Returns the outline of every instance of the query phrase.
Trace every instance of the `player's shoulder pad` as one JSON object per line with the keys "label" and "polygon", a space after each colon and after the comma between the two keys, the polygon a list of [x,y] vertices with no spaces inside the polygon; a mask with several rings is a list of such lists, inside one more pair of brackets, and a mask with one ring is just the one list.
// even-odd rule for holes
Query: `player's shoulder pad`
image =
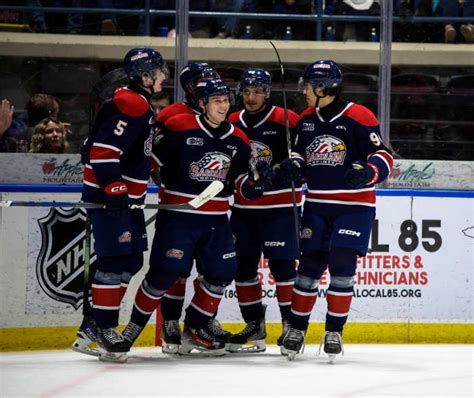
{"label": "player's shoulder pad", "polygon": [[243,110],[239,110],[232,113],[228,116],[228,122],[232,124],[237,123],[240,121],[240,116]]}
{"label": "player's shoulder pad", "polygon": [[311,106],[312,107],[307,107],[300,115],[299,117],[300,119],[304,117],[305,116],[311,115],[315,115],[316,113],[316,108]]}
{"label": "player's shoulder pad", "polygon": [[150,109],[150,105],[146,99],[146,98],[132,90],[125,87],[116,90],[114,94],[113,101],[115,105],[121,113],[130,116],[135,117],[139,117],[145,115]]}
{"label": "player's shoulder pad", "polygon": [[369,109],[362,105],[357,104],[353,104],[347,108],[343,115],[352,119],[358,123],[364,126],[378,126],[378,121],[374,114]]}
{"label": "player's shoulder pad", "polygon": [[[285,116],[285,110],[283,107],[275,106],[274,110],[270,116],[267,121],[270,121],[278,123],[284,126],[286,125]],[[288,114],[289,127],[294,127],[298,121],[299,117],[293,110],[289,109],[287,110]]]}
{"label": "player's shoulder pad", "polygon": [[179,102],[169,105],[159,112],[156,118],[157,122],[164,123],[169,119],[174,116],[181,114],[195,114],[195,112],[187,105],[181,102]]}
{"label": "player's shoulder pad", "polygon": [[176,132],[193,129],[199,129],[200,127],[197,121],[197,115],[193,114],[177,114],[167,120],[164,124],[165,128],[168,130]]}
{"label": "player's shoulder pad", "polygon": [[236,126],[234,126],[233,136],[235,136],[237,137],[246,143],[249,147],[251,146],[250,141],[246,134],[240,129]]}

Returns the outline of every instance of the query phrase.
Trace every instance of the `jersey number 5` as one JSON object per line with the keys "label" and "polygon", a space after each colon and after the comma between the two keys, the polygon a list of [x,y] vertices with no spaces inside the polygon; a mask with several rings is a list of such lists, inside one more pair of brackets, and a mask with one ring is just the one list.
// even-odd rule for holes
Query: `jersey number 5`
{"label": "jersey number 5", "polygon": [[124,133],[124,129],[127,125],[128,123],[122,120],[119,120],[114,130],[114,134],[118,136],[120,136]]}

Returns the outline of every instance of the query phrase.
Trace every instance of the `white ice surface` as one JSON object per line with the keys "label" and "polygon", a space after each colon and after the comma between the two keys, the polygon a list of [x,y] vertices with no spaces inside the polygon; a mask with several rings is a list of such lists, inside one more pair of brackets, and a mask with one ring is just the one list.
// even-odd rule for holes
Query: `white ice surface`
{"label": "white ice surface", "polygon": [[325,356],[316,357],[317,346],[308,345],[304,353],[291,362],[280,356],[277,346],[268,346],[266,353],[249,355],[229,355],[220,358],[184,357],[171,358],[163,355],[158,348],[134,348],[126,364],[103,363],[92,357],[68,351],[43,351],[0,354],[0,397],[39,397],[43,398],[64,397],[158,397],[177,396],[186,397],[201,396],[224,397],[236,396],[249,398],[259,396],[369,397],[473,397],[473,345],[345,345],[345,355],[330,366]]}

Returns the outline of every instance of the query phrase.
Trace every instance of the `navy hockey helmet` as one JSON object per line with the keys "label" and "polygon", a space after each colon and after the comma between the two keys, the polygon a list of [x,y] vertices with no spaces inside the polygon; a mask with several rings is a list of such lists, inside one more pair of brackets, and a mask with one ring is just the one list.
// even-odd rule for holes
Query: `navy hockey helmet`
{"label": "navy hockey helmet", "polygon": [[128,77],[131,81],[141,83],[142,77],[147,76],[156,81],[156,70],[161,71],[168,79],[169,73],[167,65],[160,53],[152,48],[134,48],[129,50],[124,59],[124,63],[123,67]]}
{"label": "navy hockey helmet", "polygon": [[195,88],[198,83],[202,81],[216,79],[220,79],[219,74],[207,63],[203,62],[201,63],[191,63],[184,67],[179,76],[181,86],[183,90],[189,93],[193,93]]}
{"label": "navy hockey helmet", "polygon": [[203,100],[204,103],[207,104],[209,100],[209,97],[226,95],[230,97],[230,88],[223,80],[219,78],[220,79],[216,79],[204,81],[197,84],[195,90],[195,95],[196,101]]}
{"label": "navy hockey helmet", "polygon": [[331,60],[319,60],[307,66],[304,71],[302,76],[299,81],[299,88],[302,92],[309,82],[315,89],[319,88],[325,91],[326,95],[335,95],[339,93],[341,87],[343,76],[340,68],[337,63]]}
{"label": "navy hockey helmet", "polygon": [[245,70],[241,76],[236,91],[237,95],[241,95],[244,88],[248,86],[259,87],[263,87],[265,94],[265,98],[269,98],[272,84],[272,79],[270,73],[263,69],[259,68],[250,68]]}

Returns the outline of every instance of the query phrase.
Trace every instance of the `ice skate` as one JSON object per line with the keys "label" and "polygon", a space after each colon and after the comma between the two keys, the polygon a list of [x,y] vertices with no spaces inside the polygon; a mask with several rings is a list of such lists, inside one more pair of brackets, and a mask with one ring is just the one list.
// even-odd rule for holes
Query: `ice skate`
{"label": "ice skate", "polygon": [[96,327],[95,322],[92,318],[85,317],[82,322],[81,326],[77,332],[77,337],[72,346],[72,350],[85,354],[94,356],[98,356],[99,352],[96,345],[97,335],[97,331]]}
{"label": "ice skate", "polygon": [[290,327],[283,341],[283,346],[286,351],[288,360],[295,360],[296,354],[303,353],[304,349],[305,331],[300,330],[296,329]]}
{"label": "ice skate", "polygon": [[120,332],[114,328],[110,328],[104,329],[97,328],[97,342],[99,349],[99,359],[102,361],[124,363],[127,359],[127,353],[130,348],[129,342],[125,341],[124,338]]}
{"label": "ice skate", "polygon": [[179,347],[181,343],[181,331],[180,326],[178,320],[164,320],[162,328],[162,335],[161,335],[163,342],[162,351],[163,353],[173,355],[178,354]]}
{"label": "ice skate", "polygon": [[340,354],[344,355],[342,336],[340,332],[326,331],[323,337],[317,354],[320,355],[321,347],[323,347],[323,351],[328,355],[329,359],[329,363],[334,363],[336,356]]}
{"label": "ice skate", "polygon": [[128,352],[144,328],[144,326],[142,326],[138,325],[133,322],[129,322],[125,328],[122,333],[124,340],[128,345],[128,351],[127,349]]}
{"label": "ice skate", "polygon": [[280,348],[281,355],[285,356],[289,355],[288,354],[283,344],[284,339],[290,328],[290,324],[288,320],[283,320],[282,323],[282,333],[280,337],[279,337],[277,341],[277,345],[281,347]]}
{"label": "ice skate", "polygon": [[263,307],[263,313],[261,317],[254,321],[247,323],[246,327],[240,332],[229,337],[229,343],[226,348],[228,352],[237,353],[237,352],[244,353],[253,353],[264,352],[266,349],[265,339],[267,335],[266,330],[265,320],[266,304]]}
{"label": "ice skate", "polygon": [[216,338],[216,339],[221,341],[225,343],[227,345],[229,342],[229,340],[232,335],[231,333],[223,329],[220,323],[217,319],[213,318],[212,317],[209,321],[208,326]]}
{"label": "ice skate", "polygon": [[201,328],[190,328],[185,325],[181,340],[181,345],[179,348],[178,353],[182,355],[190,355],[194,349],[195,350],[208,356],[220,356],[225,355],[225,343],[217,338],[212,332],[208,325]]}

